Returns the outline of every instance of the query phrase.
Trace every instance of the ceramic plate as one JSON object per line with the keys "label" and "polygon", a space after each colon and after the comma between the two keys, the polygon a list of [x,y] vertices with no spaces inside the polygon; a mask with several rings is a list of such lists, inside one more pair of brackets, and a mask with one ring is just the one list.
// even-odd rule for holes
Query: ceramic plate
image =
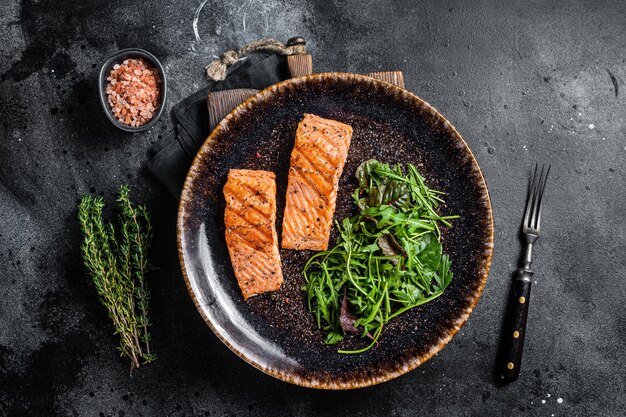
{"label": "ceramic plate", "polygon": [[[444,347],[465,323],[479,298],[488,276],[493,246],[493,221],[488,191],[479,167],[470,149],[452,125],[429,104],[403,89],[365,76],[337,73],[312,75],[283,82],[262,91],[239,106],[220,123],[203,145],[190,168],[181,197],[177,222],[179,255],[184,277],[193,301],[209,327],[234,353],[263,372],[294,384],[321,389],[347,389],[368,386],[389,380],[416,368]],[[285,281],[280,291],[263,294],[244,302],[233,273],[224,237],[223,213],[225,204],[222,192],[229,168],[270,170],[277,174],[277,231],[281,231],[289,162],[297,125],[305,112],[351,124],[354,132],[346,165],[340,181],[335,218],[340,220],[354,212],[351,194],[355,187],[354,171],[362,161],[373,158],[390,163],[416,163],[430,186],[446,192],[447,205],[441,208],[442,213],[462,216],[443,235],[444,251],[450,255],[454,277],[446,292],[434,301],[414,309],[395,319],[386,326],[377,346],[367,353],[347,356],[336,353],[337,347],[323,344],[324,333],[316,327],[312,314],[306,310],[301,270],[312,251],[280,250]],[[362,347],[366,342],[360,338],[342,342],[342,348]]]}

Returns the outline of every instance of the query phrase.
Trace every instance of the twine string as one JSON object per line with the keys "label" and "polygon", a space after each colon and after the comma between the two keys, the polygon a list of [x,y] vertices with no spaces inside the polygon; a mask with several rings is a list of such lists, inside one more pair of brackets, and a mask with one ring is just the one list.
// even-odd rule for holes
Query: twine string
{"label": "twine string", "polygon": [[215,81],[220,81],[225,79],[227,68],[235,63],[240,59],[253,52],[262,50],[275,52],[281,55],[300,55],[306,53],[306,46],[303,44],[286,45],[276,40],[269,38],[252,41],[238,50],[232,50],[224,52],[219,58],[206,66],[206,74],[209,79]]}

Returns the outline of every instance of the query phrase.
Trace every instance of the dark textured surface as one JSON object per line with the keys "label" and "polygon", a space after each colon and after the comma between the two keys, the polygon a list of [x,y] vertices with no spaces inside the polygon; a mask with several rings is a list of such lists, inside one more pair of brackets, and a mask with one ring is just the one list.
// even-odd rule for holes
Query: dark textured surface
{"label": "dark textured surface", "polygon": [[[602,1],[434,2],[430,5],[387,1],[209,1],[200,15],[197,43],[192,30],[193,13],[199,2],[45,1],[4,1],[0,6],[0,272],[0,409],[6,415],[299,415],[414,415],[419,412],[444,415],[620,416],[624,414],[626,321],[625,290],[626,150],[623,83],[626,78],[626,3]],[[496,232],[494,264],[484,294],[468,323],[446,349],[418,370],[383,385],[354,392],[330,393],[297,388],[264,375],[234,356],[206,327],[189,298],[178,269],[175,240],[176,204],[144,168],[148,146],[173,132],[166,117],[150,132],[130,137],[110,125],[98,107],[96,81],[99,64],[116,49],[135,46],[154,52],[164,65],[170,82],[170,106],[203,85],[202,66],[219,51],[268,34],[283,40],[297,33],[308,38],[316,70],[369,71],[387,69],[404,70],[407,87],[438,108],[461,132],[479,159],[492,195]],[[117,356],[109,323],[80,264],[75,208],[80,194],[103,193],[109,198],[121,182],[130,182],[136,198],[147,203],[157,222],[154,258],[163,269],[152,276],[154,339],[159,361],[128,377],[128,363]],[[545,236],[539,240],[522,375],[512,387],[497,387],[492,381],[492,371],[503,308],[518,255],[517,230],[529,167],[537,160],[554,164],[545,209]]]}
{"label": "dark textured surface", "polygon": [[[214,131],[194,162],[182,195],[178,222],[180,246],[186,274],[200,310],[226,343],[247,360],[270,374],[302,386],[328,388],[351,388],[371,385],[399,376],[428,359],[447,343],[465,321],[483,289],[492,254],[492,214],[485,184],[471,152],[451,126],[427,104],[402,89],[362,76],[347,74],[321,74],[279,84],[255,96],[234,112]],[[302,270],[314,251],[280,250],[284,282],[279,291],[263,294],[244,302],[233,271],[224,238],[224,200],[222,192],[229,170],[235,168],[271,171],[276,174],[277,222],[280,242],[290,161],[298,124],[306,112],[351,125],[353,131],[349,151],[337,193],[335,216],[339,221],[357,212],[352,195],[356,187],[355,171],[362,162],[371,159],[402,164],[415,163],[431,187],[445,192],[447,204],[438,210],[443,215],[459,214],[453,228],[442,233],[444,250],[453,261],[454,279],[443,295],[435,301],[411,310],[387,324],[376,348],[362,355],[338,355],[336,349],[357,350],[369,345],[370,339],[346,339],[334,346],[323,345],[324,333],[317,328],[313,314],[308,313]]]}

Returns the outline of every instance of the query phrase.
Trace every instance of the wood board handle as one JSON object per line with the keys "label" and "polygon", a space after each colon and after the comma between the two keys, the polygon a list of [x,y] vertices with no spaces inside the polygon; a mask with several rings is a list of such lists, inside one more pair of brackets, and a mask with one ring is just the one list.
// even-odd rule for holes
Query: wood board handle
{"label": "wood board handle", "polygon": [[[207,102],[209,117],[209,127],[211,131],[215,128],[220,121],[238,105],[250,97],[258,92],[258,90],[252,89],[232,89],[228,90],[209,92],[207,96]],[[313,74],[312,57],[309,53],[303,55],[293,55],[287,57],[287,61],[288,69],[292,78]]]}
{"label": "wood board handle", "polygon": [[209,127],[211,131],[216,127],[219,122],[237,106],[250,97],[259,92],[255,89],[231,89],[221,91],[209,92],[207,98],[207,102],[209,118]]}
{"label": "wood board handle", "polygon": [[310,54],[304,54],[302,55],[292,55],[287,57],[287,63],[290,74],[292,78],[313,74],[312,57]]}
{"label": "wood board handle", "polygon": [[383,71],[381,72],[371,72],[365,75],[391,84],[393,84],[404,89],[405,85],[403,74],[401,71]]}

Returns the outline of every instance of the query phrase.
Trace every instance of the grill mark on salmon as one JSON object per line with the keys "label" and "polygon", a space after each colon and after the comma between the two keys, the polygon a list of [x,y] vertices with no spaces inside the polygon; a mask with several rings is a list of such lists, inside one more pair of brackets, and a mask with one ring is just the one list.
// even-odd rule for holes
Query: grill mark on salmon
{"label": "grill mark on salmon", "polygon": [[228,180],[223,190],[226,202],[224,217],[226,242],[235,274],[244,299],[248,298],[261,293],[278,290],[283,282],[283,278],[279,253],[277,232],[275,228],[276,212],[276,191],[275,174],[267,171],[239,170],[231,169],[228,174]]}
{"label": "grill mark on salmon", "polygon": [[[257,209],[252,209],[252,211],[250,207],[243,206],[232,202],[232,215],[239,219],[241,224],[238,226],[261,226],[266,224],[265,217],[265,213]],[[243,214],[239,211],[243,211],[246,213]]]}
{"label": "grill mark on salmon", "polygon": [[[291,170],[298,171],[293,174],[298,176],[296,177],[308,186],[310,190],[314,191],[317,196],[325,202],[328,202],[328,199],[326,195],[328,192],[332,192],[332,190],[321,190],[320,186],[324,184],[315,183],[312,177],[314,175],[320,175],[313,171],[306,171],[295,167],[289,169],[291,174]],[[302,188],[301,183],[297,183],[299,184],[301,190]]]}
{"label": "grill mark on salmon", "polygon": [[291,156],[282,234],[282,247],[286,249],[300,249],[327,250],[335,207],[339,179],[345,163],[352,135],[352,126],[306,113],[297,128],[295,143]]}
{"label": "grill mark on salmon", "polygon": [[[292,152],[296,152],[296,158],[299,156],[306,161],[313,170],[316,170],[332,176],[334,172],[332,167],[335,165],[335,161],[328,159],[325,154],[328,151],[325,149],[319,149],[313,146],[312,152],[308,153],[303,152],[299,149],[294,148]],[[302,167],[302,164],[299,165]]]}
{"label": "grill mark on salmon", "polygon": [[298,212],[304,217],[306,221],[302,221],[294,225],[297,227],[296,232],[300,234],[306,234],[306,230],[302,228],[314,223],[316,215],[314,211],[308,209],[308,207],[314,206],[317,202],[315,196],[313,196],[309,193],[305,192],[307,191],[298,180],[295,180],[295,187],[297,187],[300,198],[294,200],[294,209]]}
{"label": "grill mark on salmon", "polygon": [[[239,208],[246,214],[244,215],[240,213],[238,214],[243,218],[247,218],[246,216],[253,218],[256,213],[260,219],[264,219],[266,214],[266,213],[263,209],[258,207],[257,205],[252,204],[249,204],[245,205],[241,205]],[[253,195],[256,191],[252,191]],[[243,187],[246,188],[248,187]]]}
{"label": "grill mark on salmon", "polygon": [[241,238],[249,240],[251,246],[257,245],[255,242],[270,240],[272,239],[271,231],[262,229],[267,229],[267,223],[260,223],[258,224],[252,224],[249,226],[237,226],[231,227],[231,231],[237,231]]}

